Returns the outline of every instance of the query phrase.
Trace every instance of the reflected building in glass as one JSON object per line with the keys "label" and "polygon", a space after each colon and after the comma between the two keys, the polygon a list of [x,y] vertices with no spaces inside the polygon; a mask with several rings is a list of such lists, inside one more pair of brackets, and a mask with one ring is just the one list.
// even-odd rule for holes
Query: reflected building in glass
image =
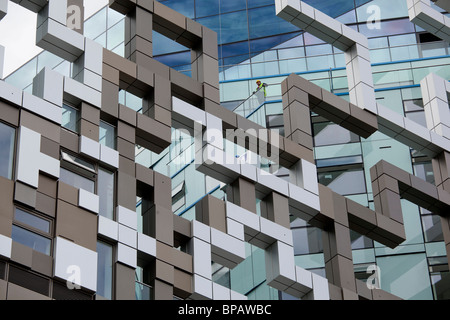
{"label": "reflected building in glass", "polygon": [[[344,99],[349,100],[345,57],[343,52],[276,16],[274,0],[167,0],[160,2],[217,33],[221,106],[266,128],[277,129],[284,136],[284,119],[281,84],[292,72]],[[411,22],[408,16],[407,1],[373,0],[304,0],[310,5],[368,37],[376,99],[383,105],[413,121],[426,126],[420,81],[431,72],[450,81],[450,45]],[[402,206],[406,241],[392,249],[351,230],[352,251],[355,277],[363,281],[373,280],[369,267],[375,265],[380,269],[377,280],[383,290],[407,300],[438,300],[450,298],[450,277],[445,244],[439,216],[402,198]],[[313,145],[319,183],[364,206],[374,209],[374,200],[369,169],[382,159],[431,183],[435,183],[431,158],[379,132],[365,139],[312,112],[310,117],[313,133]],[[189,220],[195,219],[197,205],[209,195],[221,199],[227,196],[227,185],[196,170],[194,159],[194,139],[181,130],[172,129],[172,144],[158,155],[136,143],[130,152],[137,163],[170,178],[172,182],[172,209],[174,214]],[[267,285],[264,251],[246,242],[246,258],[232,270],[214,262],[212,281],[245,296],[250,300],[296,299]],[[114,217],[115,185],[117,180],[110,168],[91,163],[69,152],[61,160],[61,181],[69,185],[87,189],[99,196],[101,210],[108,219]],[[121,56],[125,56],[126,17],[106,6],[84,22],[84,36]],[[325,277],[324,245],[322,241],[322,230],[291,216],[295,261],[296,265]],[[52,221],[18,208],[14,218],[12,239],[26,247],[34,246],[43,254],[50,254],[48,241],[54,237]],[[45,66],[69,77],[74,64],[45,51],[5,78],[6,82],[30,93],[33,89],[33,79]],[[190,49],[153,31],[153,55],[156,60],[188,76],[192,75]],[[117,279],[113,272],[115,249],[108,241],[99,240],[95,249],[98,254],[97,296],[115,300],[114,283]],[[0,122],[0,175],[9,180],[12,176],[15,130],[10,126]],[[119,129],[105,118],[95,136],[102,145],[114,150],[128,148],[129,144],[116,137]],[[62,126],[68,131],[79,134],[80,127],[88,125],[77,106],[67,102],[63,108]],[[146,269],[137,266],[135,276],[135,297],[140,300],[153,299],[154,295]],[[143,99],[122,89],[119,93],[119,103],[139,113],[143,112]],[[251,97],[256,88],[256,80],[269,84],[264,104],[255,103]],[[138,231],[145,230],[146,199],[137,197]],[[290,180],[288,169],[281,168],[273,173],[283,179]],[[263,160],[260,164],[262,169],[272,172],[271,163]],[[6,271],[0,259],[0,280],[5,277]],[[256,198],[257,214],[261,215],[261,199]],[[237,146],[235,154],[240,157],[246,150]],[[436,10],[450,17],[442,8],[432,5]],[[95,298],[93,294],[85,294],[83,298]],[[16,277],[23,271],[19,267]]]}

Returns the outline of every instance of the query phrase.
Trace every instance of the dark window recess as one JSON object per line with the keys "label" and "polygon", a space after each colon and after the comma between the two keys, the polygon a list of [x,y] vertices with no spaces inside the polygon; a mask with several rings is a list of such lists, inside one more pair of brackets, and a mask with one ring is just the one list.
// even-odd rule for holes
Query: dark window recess
{"label": "dark window recess", "polygon": [[49,279],[47,279],[27,271],[14,266],[10,265],[9,270],[9,274],[8,281],[15,284],[30,290],[41,294],[49,297]]}
{"label": "dark window recess", "polygon": [[5,279],[6,263],[2,261],[0,261],[0,278],[1,280],[5,280]]}
{"label": "dark window recess", "polygon": [[54,281],[53,286],[53,293],[52,298],[56,300],[92,300],[93,296],[82,291],[78,289],[70,289],[65,285],[67,284],[62,284]]}
{"label": "dark window recess", "polygon": [[419,43],[427,43],[431,42],[442,41],[440,38],[430,33],[422,33],[418,35],[419,39]]}

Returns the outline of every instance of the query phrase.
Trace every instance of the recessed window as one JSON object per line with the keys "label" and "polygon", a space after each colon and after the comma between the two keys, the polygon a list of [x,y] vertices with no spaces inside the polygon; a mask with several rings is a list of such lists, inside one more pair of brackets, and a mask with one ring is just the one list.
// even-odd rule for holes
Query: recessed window
{"label": "recessed window", "polygon": [[12,240],[29,247],[46,255],[51,255],[51,249],[52,225],[51,220],[42,217],[25,211],[18,208],[15,209],[14,222],[12,228]]}
{"label": "recessed window", "polygon": [[98,260],[97,271],[97,294],[103,297],[108,299],[112,299],[113,260],[113,247],[109,244],[98,240],[97,245]]}
{"label": "recessed window", "polygon": [[426,119],[424,110],[423,105],[423,100],[421,99],[415,99],[411,100],[407,100],[403,101],[405,116],[409,119],[425,127],[427,127]]}
{"label": "recessed window", "polygon": [[82,189],[95,194],[99,195],[99,214],[112,220],[114,218],[115,196],[115,175],[114,173],[99,166],[62,151],[61,156],[60,182],[61,181],[78,189]]}
{"label": "recessed window", "polygon": [[182,183],[175,187],[172,191],[172,211],[175,212],[185,204],[185,185],[184,180]]}
{"label": "recessed window", "polygon": [[314,142],[315,147],[351,143],[360,141],[359,136],[344,128],[338,125],[331,122],[319,122],[313,124]]}
{"label": "recessed window", "polygon": [[12,179],[13,167],[13,161],[15,138],[15,130],[14,128],[0,122],[0,176],[4,177],[8,179]]}
{"label": "recessed window", "polygon": [[112,149],[116,149],[116,127],[103,121],[100,121],[99,136],[99,140],[100,144],[104,145]]}
{"label": "recessed window", "polygon": [[311,226],[307,226],[302,228],[293,228],[292,231],[294,243],[294,254],[297,255],[313,254],[323,252],[322,233],[321,229]]}
{"label": "recessed window", "polygon": [[97,192],[100,201],[99,206],[99,213],[100,215],[113,220],[114,208],[114,184],[115,178],[114,173],[99,167],[98,171],[97,188],[98,192]]}
{"label": "recessed window", "polygon": [[15,284],[46,296],[49,296],[50,286],[50,280],[46,278],[40,276],[30,271],[22,269],[12,265],[10,265],[9,268],[8,281]]}
{"label": "recessed window", "polygon": [[341,170],[325,172],[318,173],[319,184],[320,183],[328,187],[338,194],[343,195],[350,195],[366,193],[366,185],[365,180],[364,173],[363,169],[349,169],[347,170]]}
{"label": "recessed window", "polygon": [[76,188],[85,190],[90,192],[93,193],[95,192],[95,181],[94,181],[74,172],[71,171],[61,167],[60,172],[60,181],[61,181]]}
{"label": "recessed window", "polygon": [[62,111],[62,127],[63,127],[73,132],[78,133],[80,132],[80,111],[76,108],[67,104],[63,104]]}

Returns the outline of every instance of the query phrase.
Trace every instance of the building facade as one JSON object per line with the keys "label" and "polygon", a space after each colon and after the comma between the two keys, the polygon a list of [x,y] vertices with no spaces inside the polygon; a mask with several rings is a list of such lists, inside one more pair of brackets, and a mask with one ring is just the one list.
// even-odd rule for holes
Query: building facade
{"label": "building facade", "polygon": [[[206,0],[129,1],[115,0],[76,28],[78,1],[53,1],[38,3],[23,1],[19,3],[38,15],[37,44],[46,50],[3,80],[0,88],[2,156],[0,246],[0,298],[7,299],[272,299],[402,299],[437,300],[449,298],[448,156],[447,124],[450,71],[448,9],[444,2],[399,1],[394,6],[387,0],[298,1]],[[256,79],[267,84],[265,97],[256,91]],[[217,154],[230,154],[234,161],[222,163]],[[0,11],[7,15],[7,1],[0,1]]]}

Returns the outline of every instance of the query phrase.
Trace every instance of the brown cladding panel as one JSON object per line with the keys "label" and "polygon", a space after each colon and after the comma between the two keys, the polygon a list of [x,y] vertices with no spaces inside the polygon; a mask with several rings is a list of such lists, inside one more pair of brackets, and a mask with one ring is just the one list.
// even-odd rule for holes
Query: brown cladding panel
{"label": "brown cladding panel", "polygon": [[135,270],[120,263],[115,263],[115,300],[136,300],[135,291]]}
{"label": "brown cladding panel", "polygon": [[56,237],[60,236],[66,239],[69,239],[75,243],[93,251],[96,251],[97,245],[97,216],[91,213],[63,201],[58,201],[57,206],[57,215],[55,233]]}

